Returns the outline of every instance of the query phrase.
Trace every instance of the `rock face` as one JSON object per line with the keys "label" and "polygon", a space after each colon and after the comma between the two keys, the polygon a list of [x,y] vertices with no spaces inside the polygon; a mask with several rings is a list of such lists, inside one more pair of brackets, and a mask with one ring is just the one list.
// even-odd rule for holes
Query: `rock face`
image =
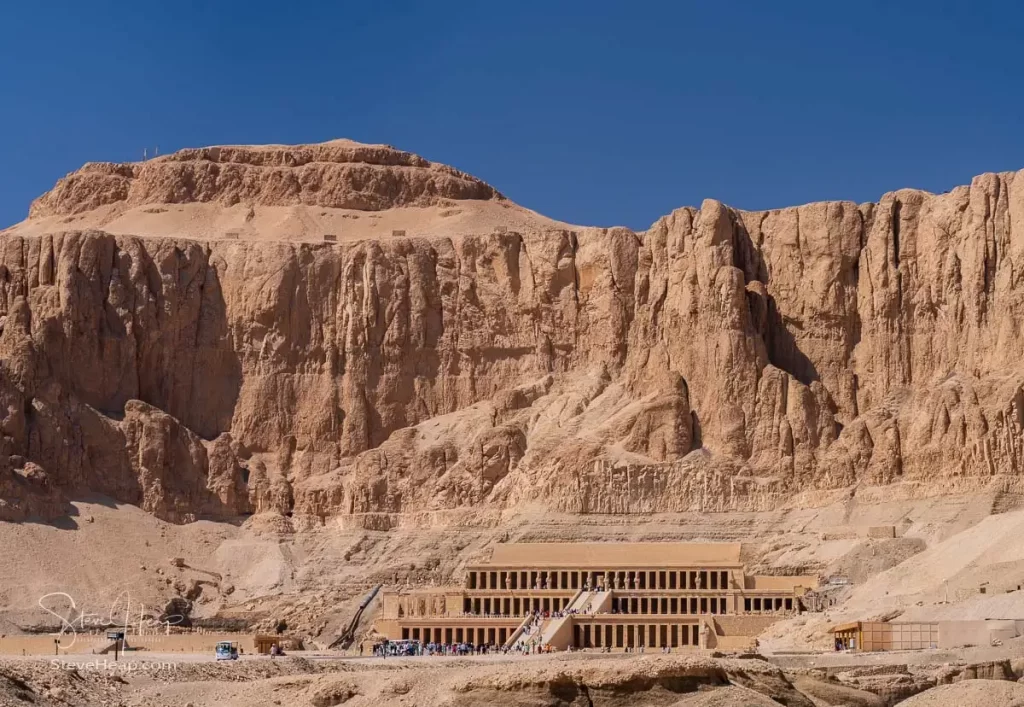
{"label": "rock face", "polygon": [[[17,226],[0,236],[0,519],[56,514],[65,498],[90,489],[177,521],[269,511],[387,528],[395,522],[468,522],[482,513],[535,504],[581,514],[764,508],[830,501],[847,494],[913,497],[994,488],[1018,495],[1024,470],[1024,172],[983,176],[942,196],[907,190],[886,194],[878,204],[820,203],[768,212],[738,212],[714,201],[678,210],[640,234],[622,228],[528,229],[327,244],[189,240],[76,231],[21,235]],[[378,210],[448,200],[501,199],[480,181],[400,151],[345,142],[295,148],[206,148],[133,165],[86,166],[35,202],[31,216],[87,211],[100,205],[249,201]]]}
{"label": "rock face", "polygon": [[213,202],[227,207],[240,203],[284,206],[301,205],[374,211],[398,207],[433,205],[445,199],[503,199],[499,193],[483,182],[446,165],[434,164],[416,155],[380,145],[365,145],[344,140],[304,146],[231,146],[190,149],[136,164],[90,163],[59,181],[54,189],[33,202],[29,217],[78,214],[106,205],[172,204]]}

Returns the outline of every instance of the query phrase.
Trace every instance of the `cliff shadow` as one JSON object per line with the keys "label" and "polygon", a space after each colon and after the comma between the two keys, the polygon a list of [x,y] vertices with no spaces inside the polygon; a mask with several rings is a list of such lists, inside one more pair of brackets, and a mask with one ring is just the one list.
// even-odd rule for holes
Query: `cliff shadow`
{"label": "cliff shadow", "polygon": [[691,409],[690,413],[691,417],[691,433],[692,437],[690,447],[687,453],[698,450],[703,449],[703,433],[701,424],[696,410]]}
{"label": "cliff shadow", "polygon": [[801,328],[799,324],[791,320],[787,321],[779,311],[774,297],[769,295],[767,299],[767,317],[765,337],[769,360],[776,367],[788,373],[805,385],[820,380],[819,373],[811,360],[804,354],[789,327]]}
{"label": "cliff shadow", "polygon": [[26,517],[8,522],[19,524],[48,526],[61,530],[76,530],[81,526],[76,519],[80,516],[80,510],[70,501],[65,496],[61,503],[61,512],[57,514],[48,514],[30,513]]}
{"label": "cliff shadow", "polygon": [[233,346],[226,305],[218,271],[208,252],[197,243],[182,244],[93,233],[71,235],[79,241],[93,240],[106,267],[80,267],[78,250],[66,242],[58,258],[73,262],[62,267],[61,290],[70,293],[54,316],[39,317],[33,337],[37,354],[44,363],[36,386],[57,384],[66,392],[115,421],[123,420],[126,402],[139,399],[175,417],[206,440],[229,429],[241,389],[242,363]]}
{"label": "cliff shadow", "polygon": [[755,243],[742,221],[733,217],[734,235],[733,264],[744,273],[745,284],[749,286],[753,282],[759,282],[764,285],[763,293],[748,288],[748,301],[755,327],[763,340],[770,363],[781,370],[785,371],[805,385],[818,380],[819,375],[812,361],[803,353],[791,328],[802,329],[802,324],[784,316],[771,292],[771,276],[763,257],[760,243]]}
{"label": "cliff shadow", "polygon": [[[434,416],[448,413],[452,410],[442,404],[433,410],[427,402],[431,398],[445,399],[444,395],[424,394],[421,385],[432,391],[446,388],[445,378],[457,379],[461,372],[459,355],[443,359],[444,335],[447,327],[459,327],[458,321],[447,323],[444,318],[446,289],[452,284],[438,268],[438,260],[445,256],[431,243],[418,242],[403,258],[415,262],[415,271],[418,275],[418,297],[409,296],[414,271],[407,266],[395,281],[404,283],[401,288],[394,288],[390,295],[393,300],[405,302],[406,311],[391,315],[414,319],[421,325],[415,336],[409,334],[396,346],[385,341],[392,322],[382,317],[366,330],[366,354],[361,363],[365,382],[359,386],[364,400],[363,411],[366,421],[366,449],[376,449],[396,431],[417,424]],[[390,311],[389,302],[378,298],[373,304],[376,311],[383,313]],[[474,287],[463,295],[478,308]],[[384,255],[398,261],[390,249]]]}
{"label": "cliff shadow", "polygon": [[[242,382],[242,361],[233,346],[227,308],[219,272],[211,260],[211,253],[198,247],[185,250],[175,247],[177,281],[176,290],[166,295],[157,284],[163,281],[152,254],[144,248],[140,250],[149,291],[156,299],[157,315],[138,335],[138,391],[139,399],[177,418],[184,426],[207,441],[230,429]],[[161,266],[166,271],[170,259],[164,255]],[[193,289],[188,281],[191,276],[198,286]],[[183,313],[190,318],[183,324],[180,320]],[[189,297],[199,298],[197,303],[189,304]]]}
{"label": "cliff shadow", "polygon": [[167,411],[176,416],[187,427],[206,440],[210,440],[231,429],[234,412],[240,395],[243,374],[241,360],[233,345],[226,304],[217,269],[208,262],[202,289],[201,307],[196,326],[195,346],[193,350],[193,365],[189,379],[191,387],[187,404]]}

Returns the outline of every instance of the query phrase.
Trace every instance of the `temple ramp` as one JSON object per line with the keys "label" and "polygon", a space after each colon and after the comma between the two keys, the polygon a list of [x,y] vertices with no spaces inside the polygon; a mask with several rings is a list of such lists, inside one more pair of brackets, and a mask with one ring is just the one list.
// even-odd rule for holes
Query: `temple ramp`
{"label": "temple ramp", "polygon": [[612,591],[600,591],[598,592],[592,592],[592,595],[584,613],[596,614],[601,613],[609,613],[611,608]]}
{"label": "temple ramp", "polygon": [[507,650],[511,649],[521,642],[520,640],[528,630],[533,620],[533,616],[526,616],[517,628],[509,637],[502,648]]}
{"label": "temple ramp", "polygon": [[572,637],[573,615],[569,614],[557,618],[549,620],[542,628],[540,641],[541,645],[550,645],[552,649],[561,651],[567,649],[572,642]]}

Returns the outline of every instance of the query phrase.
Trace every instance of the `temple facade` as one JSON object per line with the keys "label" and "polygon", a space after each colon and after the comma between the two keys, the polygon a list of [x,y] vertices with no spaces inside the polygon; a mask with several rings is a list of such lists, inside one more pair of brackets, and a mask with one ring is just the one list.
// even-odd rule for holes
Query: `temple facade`
{"label": "temple facade", "polygon": [[467,567],[462,586],[384,592],[381,613],[374,626],[378,635],[393,640],[417,640],[427,643],[468,643],[510,648],[523,643],[546,645],[559,650],[571,647],[617,650],[672,647],[747,649],[755,636],[781,617],[802,610],[801,596],[817,586],[817,579],[809,576],[752,576],[745,574],[738,543],[525,543],[496,545],[489,561]]}

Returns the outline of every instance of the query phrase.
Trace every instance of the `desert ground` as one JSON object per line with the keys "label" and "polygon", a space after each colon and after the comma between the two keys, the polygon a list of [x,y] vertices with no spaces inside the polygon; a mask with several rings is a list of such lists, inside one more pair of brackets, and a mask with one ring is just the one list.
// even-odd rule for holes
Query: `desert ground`
{"label": "desert ground", "polygon": [[[1009,586],[1024,569],[1020,536],[1024,511],[991,512],[991,505],[973,497],[771,513],[666,515],[626,519],[525,514],[493,528],[369,531],[336,527],[294,529],[287,518],[256,516],[237,526],[203,521],[182,525],[162,521],[133,507],[95,500],[77,502],[66,524],[6,524],[1,561],[10,568],[4,621],[9,635],[57,631],[53,615],[28,599],[62,591],[75,597],[80,610],[101,614],[116,602],[158,605],[168,584],[204,581],[195,614],[216,626],[233,616],[268,631],[282,619],[307,639],[306,649],[280,659],[246,655],[238,662],[216,663],[211,653],[131,652],[114,665],[113,656],[65,651],[61,655],[7,656],[1,664],[7,690],[0,699],[23,705],[27,693],[36,704],[195,705],[383,704],[660,705],[951,705],[1016,704],[1024,671],[1024,639],[963,649],[838,654],[829,649],[828,627],[842,620],[908,616],[918,619],[973,618],[1024,613],[1024,593]],[[728,655],[692,650],[672,654],[608,655],[587,652],[549,656],[449,658],[360,658],[357,652],[325,649],[371,583],[412,584],[445,583],[494,542],[560,540],[697,540],[742,540],[748,563],[760,571],[846,573],[853,583],[837,588],[835,607],[786,619],[760,637],[760,655]],[[904,524],[901,538],[882,540],[866,537],[861,524]],[[997,594],[977,594],[979,582],[1006,582]],[[372,610],[360,627],[365,636],[374,620]]]}
{"label": "desert ground", "polygon": [[224,705],[228,707],[275,705],[460,705],[603,705],[755,707],[880,707],[894,704],[951,707],[1011,706],[1024,704],[1024,687],[1017,680],[1024,669],[1024,645],[1018,644],[1003,650],[1001,658],[971,663],[944,655],[921,656],[916,664],[899,663],[906,655],[859,657],[839,666],[825,656],[805,657],[801,665],[759,656],[681,655],[603,655],[579,653],[554,656],[447,658],[342,658],[314,653],[273,659],[264,656],[217,663],[209,657],[185,657],[172,654],[122,658],[116,665],[110,657],[86,656],[8,660],[0,663],[0,704],[153,706]]}

